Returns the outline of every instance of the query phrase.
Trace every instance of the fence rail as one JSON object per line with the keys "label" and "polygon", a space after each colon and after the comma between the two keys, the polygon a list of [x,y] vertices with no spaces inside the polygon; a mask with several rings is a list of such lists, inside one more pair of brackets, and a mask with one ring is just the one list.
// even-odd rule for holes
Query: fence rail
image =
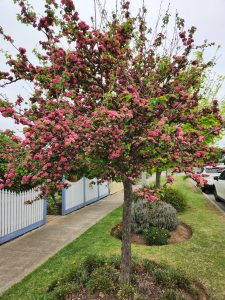
{"label": "fence rail", "polygon": [[97,182],[97,178],[91,179],[90,179],[83,177],[83,178],[76,182],[75,183],[67,181],[70,185],[70,187],[62,190],[62,215],[65,215],[101,199],[106,196],[109,195],[109,187],[108,182],[101,183],[101,184]]}
{"label": "fence rail", "polygon": [[[27,232],[43,225],[46,223],[46,201],[41,199],[39,200],[35,200],[39,193],[36,189],[32,189],[24,192],[17,193],[5,190],[0,190],[0,245],[14,238]],[[30,204],[27,204],[26,201],[34,201]]]}

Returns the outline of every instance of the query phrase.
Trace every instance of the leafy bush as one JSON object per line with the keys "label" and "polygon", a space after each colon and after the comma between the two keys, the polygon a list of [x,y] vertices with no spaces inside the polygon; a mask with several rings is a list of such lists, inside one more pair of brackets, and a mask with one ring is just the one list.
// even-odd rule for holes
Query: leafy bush
{"label": "leafy bush", "polygon": [[129,284],[122,284],[120,287],[118,292],[117,295],[119,298],[120,299],[131,299],[135,296],[136,292],[136,291],[135,287]]}
{"label": "leafy bush", "polygon": [[121,256],[109,256],[111,257],[107,258],[107,264],[114,266],[116,269],[119,269],[121,261]]}
{"label": "leafy bush", "polygon": [[119,273],[113,266],[107,265],[103,265],[105,266],[100,267],[93,271],[93,272],[90,277],[89,281],[87,285],[87,288],[90,293],[93,293],[102,291],[108,293],[112,292],[115,288],[114,284],[119,278]]}
{"label": "leafy bush", "polygon": [[80,265],[79,264],[76,268],[76,270],[70,272],[65,278],[65,282],[75,282],[80,285],[84,285],[88,282],[89,278],[89,274],[88,274],[87,270],[86,270]]}
{"label": "leafy bush", "polygon": [[161,201],[150,202],[144,199],[145,200],[138,200],[133,202],[132,204],[131,221],[132,231],[136,233],[143,233],[144,230],[150,227],[157,227],[166,229],[170,230],[174,230],[179,222],[176,215],[176,210],[169,204]]}
{"label": "leafy bush", "polygon": [[178,224],[179,222],[177,218],[177,214],[176,209],[169,204],[161,201],[159,202],[153,202],[151,203],[151,207],[149,217],[150,226],[152,226],[166,229],[170,230],[174,230]]}
{"label": "leafy bush", "polygon": [[[161,269],[163,268],[158,268],[153,271],[152,274],[154,281],[164,287],[170,288],[170,289],[175,287],[179,289],[185,290],[187,292],[191,294],[196,298],[200,297],[199,296],[199,292],[193,284],[190,278],[189,278],[181,272],[173,269],[167,268]],[[183,298],[179,298],[177,299],[181,299]],[[176,299],[178,298],[173,298]]]}
{"label": "leafy bush", "polygon": [[56,287],[55,288],[51,294],[48,297],[49,300],[65,300],[69,293],[76,292],[80,290],[81,286],[77,284],[71,283],[65,283],[62,285],[60,285]]}
{"label": "leafy bush", "polygon": [[180,191],[170,187],[166,187],[166,188],[160,190],[160,199],[165,202],[171,204],[177,211],[178,212],[183,212],[186,210],[187,206],[187,202],[185,198],[181,192]]}
{"label": "leafy bush", "polygon": [[63,278],[59,278],[56,280],[55,280],[48,286],[47,291],[47,292],[51,292],[57,290],[58,290],[59,294],[62,289],[61,285],[62,286],[66,285],[69,283],[73,284],[76,286],[83,286],[87,283],[89,279],[89,275],[83,266],[84,265],[79,264],[74,267],[66,274],[63,275]]}
{"label": "leafy bush", "polygon": [[122,227],[120,224],[118,225],[114,228],[114,236],[118,239],[122,240]]}
{"label": "leafy bush", "polygon": [[170,272],[173,272],[173,276],[175,279],[175,283],[177,287],[178,288],[182,289],[190,293],[196,298],[200,297],[199,296],[199,290],[192,284],[192,280],[186,276],[181,272],[176,270],[177,271],[173,270]]}
{"label": "leafy bush", "polygon": [[159,228],[155,227],[151,227],[149,228],[144,230],[144,234],[143,234],[145,241],[147,245],[163,245],[167,244],[168,239],[170,235],[169,231],[166,229]]}
{"label": "leafy bush", "polygon": [[160,300],[185,300],[185,298],[179,293],[173,290],[169,290],[167,291],[166,291],[162,297],[161,296]]}
{"label": "leafy bush", "polygon": [[132,231],[136,233],[142,233],[145,228],[149,227],[149,218],[150,204],[148,200],[142,199],[144,200],[138,199],[132,203],[131,220]]}
{"label": "leafy bush", "polygon": [[85,258],[83,261],[83,266],[88,273],[90,274],[96,269],[103,266],[105,263],[106,258],[100,255],[93,254],[86,257]]}
{"label": "leafy bush", "polygon": [[153,261],[146,259],[144,259],[142,263],[146,272],[150,274],[152,274],[153,271],[158,268],[158,265]]}
{"label": "leafy bush", "polygon": [[159,268],[155,270],[152,273],[153,278],[156,283],[162,285],[163,287],[172,288],[174,287],[176,283],[176,279],[174,275],[174,272],[169,269],[161,269]]}
{"label": "leafy bush", "polygon": [[183,289],[187,291],[190,291],[192,286],[192,283],[190,279],[185,276],[185,275],[180,272],[176,270],[177,271],[171,271],[172,276],[175,278],[176,284],[177,287]]}

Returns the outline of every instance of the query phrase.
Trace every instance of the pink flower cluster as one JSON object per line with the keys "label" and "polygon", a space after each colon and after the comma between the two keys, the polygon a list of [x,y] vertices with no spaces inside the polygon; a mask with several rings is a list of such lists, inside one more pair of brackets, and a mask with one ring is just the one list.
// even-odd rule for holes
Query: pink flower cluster
{"label": "pink flower cluster", "polygon": [[144,189],[135,189],[134,192],[138,197],[146,199],[152,202],[153,201],[158,201],[161,199],[157,197],[153,194],[156,192],[154,189],[150,189],[146,187],[142,188]]}
{"label": "pink flower cluster", "polygon": [[171,184],[175,181],[174,180],[173,176],[169,175],[168,177],[167,175],[167,183]]}

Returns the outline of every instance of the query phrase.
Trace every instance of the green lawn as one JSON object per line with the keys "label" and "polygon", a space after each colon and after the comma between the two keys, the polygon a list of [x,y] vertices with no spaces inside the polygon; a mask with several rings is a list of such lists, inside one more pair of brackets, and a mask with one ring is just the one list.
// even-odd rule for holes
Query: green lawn
{"label": "green lawn", "polygon": [[[191,239],[180,244],[157,247],[159,246],[150,247],[137,245],[133,245],[133,254],[142,257],[154,259],[155,261],[165,263],[176,268],[184,271],[192,277],[197,279],[203,283],[211,293],[213,299],[220,300],[225,300],[225,217],[210,204],[198,190],[191,189],[189,184],[181,178],[177,178],[175,184],[177,188],[182,189],[183,194],[188,200],[189,208],[185,213],[180,214],[180,218],[193,228],[193,235]],[[5,293],[0,299],[4,300],[9,299],[13,299],[17,300],[24,299],[47,299],[46,294],[46,289],[52,281],[65,275],[70,269],[73,264],[87,254],[94,253],[99,253],[107,255],[116,254],[120,254],[120,241],[110,236],[110,231],[113,225],[117,223],[121,220],[121,208],[114,211],[99,222],[87,231],[79,238],[60,251],[53,257],[19,283],[14,286]]]}

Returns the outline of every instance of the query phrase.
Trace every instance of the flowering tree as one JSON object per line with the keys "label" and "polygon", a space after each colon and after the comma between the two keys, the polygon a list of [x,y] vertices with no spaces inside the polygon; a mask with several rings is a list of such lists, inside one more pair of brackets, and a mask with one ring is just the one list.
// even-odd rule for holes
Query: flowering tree
{"label": "flowering tree", "polygon": [[[192,85],[192,89],[201,87],[199,91],[198,90],[198,95],[201,100],[199,102],[199,108],[204,107],[209,107],[211,102],[212,102],[216,99],[225,79],[225,76],[217,75],[213,70],[217,58],[216,56],[211,59],[211,66],[208,66],[198,79],[200,80]],[[169,169],[173,170],[173,167],[176,166],[176,161],[165,160],[158,164],[153,170],[149,170],[152,174],[152,171],[156,173],[156,187],[160,189],[161,183],[161,176],[162,172]],[[222,149],[217,148],[216,150],[204,157],[200,157],[199,159],[195,158],[195,165],[199,167],[207,163],[207,165],[214,164],[218,162],[222,155]],[[204,143],[206,148],[208,145],[213,145],[221,139],[223,131],[220,132],[220,135],[216,134],[210,134],[206,129],[205,131],[206,136],[204,138],[204,134],[202,131],[202,143]],[[219,104],[220,109],[220,113],[224,116],[224,99],[220,99]],[[199,183],[203,184],[204,180],[199,176],[196,177],[196,174],[189,173],[190,176],[194,176],[195,180]],[[209,131],[212,124],[210,120],[205,119],[205,128],[209,125]],[[195,52],[201,60],[202,58],[202,52]],[[195,173],[194,168],[193,171]]]}
{"label": "flowering tree", "polygon": [[[30,183],[24,184],[21,183],[23,176],[29,175],[29,172],[25,166],[23,165],[23,161],[26,160],[27,153],[25,148],[21,148],[21,145],[19,144],[20,140],[12,131],[6,129],[6,132],[0,131],[0,190],[4,187],[17,192],[20,191],[30,189]],[[10,176],[5,177],[5,174],[7,174],[8,167],[13,159],[13,166],[14,164],[13,172],[11,172]],[[20,150],[19,154],[17,151],[18,147]],[[11,180],[13,177],[13,185]],[[39,183],[36,182],[35,185]]]}
{"label": "flowering tree", "polygon": [[[7,56],[7,64],[10,68],[10,72],[0,72],[2,87],[22,79],[34,84],[34,91],[29,99],[30,105],[23,110],[25,101],[20,95],[15,103],[2,99],[0,109],[3,116],[13,118],[15,122],[24,125],[24,137],[18,144],[19,149],[25,148],[28,154],[24,163],[30,173],[22,178],[22,183],[44,181],[46,189],[62,187],[62,174],[78,171],[82,168],[94,170],[94,174],[103,180],[108,179],[123,181],[124,189],[123,224],[121,271],[121,282],[130,282],[131,248],[131,204],[132,184],[142,171],[152,168],[166,161],[173,162],[173,166],[192,168],[196,159],[204,158],[215,150],[203,143],[204,140],[218,134],[223,123],[216,100],[211,105],[200,107],[199,103],[201,99],[199,92],[202,73],[211,63],[204,63],[200,55],[193,57],[194,43],[193,37],[195,27],[185,31],[183,18],[176,17],[176,27],[177,33],[170,47],[166,47],[166,26],[169,21],[168,13],[164,18],[161,30],[150,38],[148,29],[145,22],[145,10],[135,18],[131,17],[128,2],[122,1],[121,14],[119,18],[115,13],[103,29],[92,28],[80,19],[72,0],[46,0],[44,17],[38,18],[37,14],[25,0],[14,0],[21,8],[20,21],[31,26],[44,33],[44,39],[40,41],[41,51],[34,50],[40,63],[35,64],[30,61],[26,49],[19,47],[17,57]],[[15,164],[11,158],[2,186],[13,184]],[[13,40],[1,29],[2,37],[15,46]],[[148,194],[148,200],[156,200],[155,194]],[[208,45],[204,44],[197,49],[200,53]]]}

